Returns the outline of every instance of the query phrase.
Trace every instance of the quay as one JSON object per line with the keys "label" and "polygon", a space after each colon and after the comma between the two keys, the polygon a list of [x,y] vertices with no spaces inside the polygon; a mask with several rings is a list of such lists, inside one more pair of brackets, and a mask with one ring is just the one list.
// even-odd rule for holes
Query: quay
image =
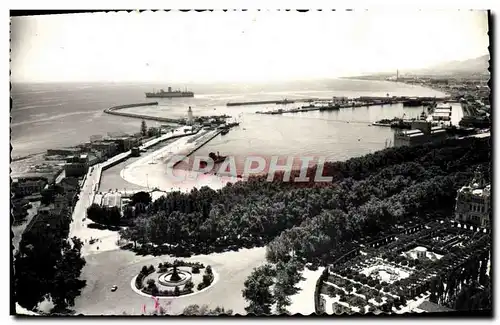
{"label": "quay", "polygon": [[[389,97],[375,96],[360,96],[362,97],[349,99],[351,101],[379,103],[375,105],[385,104],[404,103],[410,101],[416,101],[425,104],[428,102],[437,102],[446,101],[452,99],[449,97],[442,98],[428,97],[418,97],[396,96]],[[274,104],[280,104],[305,103],[309,103],[318,101],[323,102],[331,101],[333,98],[303,98],[301,99],[296,99],[290,100],[286,99],[282,100],[251,101],[245,102],[228,102],[225,106],[240,106],[251,105]],[[348,98],[343,96],[338,97],[341,98]],[[346,107],[352,107],[351,105]]]}
{"label": "quay", "polygon": [[151,120],[161,122],[181,124],[185,124],[183,119],[175,119],[162,117],[158,117],[139,114],[119,112],[121,109],[129,108],[147,106],[154,106],[158,105],[158,102],[147,102],[145,103],[140,103],[121,105],[105,109],[104,112],[105,113],[113,115],[126,117],[142,119],[147,120]]}
{"label": "quay", "polygon": [[343,108],[356,107],[363,107],[383,105],[389,105],[394,103],[392,102],[388,103],[388,102],[383,103],[375,102],[359,103],[353,102],[349,104],[340,104],[329,106],[304,106],[299,108],[287,109],[280,109],[268,111],[259,111],[255,112],[256,114],[273,115],[291,113],[297,113],[315,111],[335,111]]}

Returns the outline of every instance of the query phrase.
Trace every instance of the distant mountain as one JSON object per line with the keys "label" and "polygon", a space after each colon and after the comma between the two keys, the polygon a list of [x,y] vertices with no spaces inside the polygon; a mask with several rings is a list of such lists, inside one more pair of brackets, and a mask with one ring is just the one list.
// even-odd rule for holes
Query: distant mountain
{"label": "distant mountain", "polygon": [[407,71],[402,74],[427,75],[455,75],[488,74],[489,63],[490,55],[488,54],[480,57],[475,58],[461,61],[452,61],[436,65],[428,68],[411,71]]}
{"label": "distant mountain", "polygon": [[[476,58],[459,61],[452,61],[439,64],[428,68],[412,70],[399,70],[400,76],[427,76],[432,77],[455,76],[464,77],[489,75],[489,70],[488,72],[490,55],[488,54]],[[395,78],[395,71],[383,72],[360,76],[344,77],[350,79],[379,80],[389,78]]]}

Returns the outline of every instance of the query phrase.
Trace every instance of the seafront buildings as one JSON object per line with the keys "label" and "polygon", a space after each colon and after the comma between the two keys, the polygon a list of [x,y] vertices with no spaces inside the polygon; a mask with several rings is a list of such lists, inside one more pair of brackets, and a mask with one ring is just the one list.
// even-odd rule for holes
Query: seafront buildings
{"label": "seafront buildings", "polygon": [[16,179],[12,182],[11,188],[11,192],[17,196],[22,197],[34,194],[35,193],[40,193],[47,183],[47,179],[40,177],[29,177]]}
{"label": "seafront buildings", "polygon": [[411,128],[410,130],[399,130],[394,133],[394,147],[407,146],[412,146],[422,144],[429,142],[441,141],[447,138],[446,131],[443,127],[437,126],[432,126],[431,122],[424,120],[416,120],[410,122]]}

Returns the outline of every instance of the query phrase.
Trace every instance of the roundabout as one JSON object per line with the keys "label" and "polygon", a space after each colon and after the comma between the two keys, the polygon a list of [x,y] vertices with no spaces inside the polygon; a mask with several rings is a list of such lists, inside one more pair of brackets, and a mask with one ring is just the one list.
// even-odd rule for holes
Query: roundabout
{"label": "roundabout", "polygon": [[210,289],[219,279],[219,275],[210,266],[196,265],[187,265],[182,262],[176,261],[173,266],[167,263],[163,265],[160,263],[157,271],[151,264],[149,267],[144,266],[140,273],[133,278],[130,284],[133,291],[138,294],[145,297],[153,297],[161,299],[173,299],[196,295]]}

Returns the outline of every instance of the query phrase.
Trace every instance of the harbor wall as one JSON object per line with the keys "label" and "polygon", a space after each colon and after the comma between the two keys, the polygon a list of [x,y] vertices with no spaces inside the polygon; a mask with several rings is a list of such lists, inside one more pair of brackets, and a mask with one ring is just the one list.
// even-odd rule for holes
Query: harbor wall
{"label": "harbor wall", "polygon": [[120,105],[105,109],[104,112],[105,113],[112,115],[141,119],[148,120],[152,120],[161,122],[174,123],[180,124],[184,121],[180,119],[174,119],[162,117],[158,117],[139,114],[119,112],[119,110],[136,107],[147,106],[153,106],[158,105],[158,102],[147,102],[145,103],[136,103],[130,104]]}

